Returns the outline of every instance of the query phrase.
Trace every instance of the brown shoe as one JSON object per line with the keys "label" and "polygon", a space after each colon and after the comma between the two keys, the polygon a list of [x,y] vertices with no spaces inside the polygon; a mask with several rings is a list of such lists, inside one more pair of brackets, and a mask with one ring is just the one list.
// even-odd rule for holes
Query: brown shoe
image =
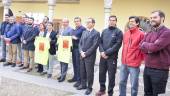
{"label": "brown shoe", "polygon": [[26,71],[29,72],[30,72],[34,69],[30,68]]}
{"label": "brown shoe", "polygon": [[28,67],[21,67],[20,70],[28,69]]}
{"label": "brown shoe", "polygon": [[96,94],[96,96],[101,96],[105,94],[105,91],[101,92],[103,91],[98,91]]}

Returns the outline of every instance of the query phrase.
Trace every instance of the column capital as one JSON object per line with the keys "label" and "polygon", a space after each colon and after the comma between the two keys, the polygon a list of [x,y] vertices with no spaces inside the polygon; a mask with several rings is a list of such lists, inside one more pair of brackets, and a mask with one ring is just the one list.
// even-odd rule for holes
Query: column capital
{"label": "column capital", "polygon": [[113,0],[104,0],[104,8],[112,8],[112,4]]}
{"label": "column capital", "polygon": [[4,6],[10,6],[12,2],[12,0],[2,0],[3,7]]}
{"label": "column capital", "polygon": [[48,0],[48,6],[55,6],[56,4],[56,0]]}

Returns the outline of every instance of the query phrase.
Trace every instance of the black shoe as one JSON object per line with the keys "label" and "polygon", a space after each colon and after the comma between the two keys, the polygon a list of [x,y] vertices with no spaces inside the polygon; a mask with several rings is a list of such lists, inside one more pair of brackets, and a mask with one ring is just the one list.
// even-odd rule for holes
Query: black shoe
{"label": "black shoe", "polygon": [[47,78],[51,78],[52,76],[52,74],[48,74],[47,77]]}
{"label": "black shoe", "polygon": [[42,73],[44,71],[40,70],[37,70],[38,73]]}
{"label": "black shoe", "polygon": [[57,78],[57,80],[61,79],[61,76]]}
{"label": "black shoe", "polygon": [[60,82],[66,81],[65,80],[65,78],[61,78],[57,81]]}
{"label": "black shoe", "polygon": [[4,64],[2,65],[4,66],[8,66],[13,64],[8,62]]}
{"label": "black shoe", "polygon": [[1,59],[0,62],[6,62],[6,59]]}
{"label": "black shoe", "polygon": [[113,94],[108,94],[108,96],[113,96]]}
{"label": "black shoe", "polygon": [[75,82],[77,81],[73,78],[71,79],[69,79],[68,82],[71,83]]}
{"label": "black shoe", "polygon": [[41,72],[40,75],[46,75],[48,73],[46,72]]}
{"label": "black shoe", "polygon": [[78,87],[82,84],[80,82],[76,82],[73,86],[76,87]]}
{"label": "black shoe", "polygon": [[92,91],[93,90],[88,88],[85,93],[85,95],[87,95],[91,94]]}
{"label": "black shoe", "polygon": [[87,88],[88,87],[84,86],[81,85],[77,87],[77,90],[82,90]]}
{"label": "black shoe", "polygon": [[14,62],[11,66],[11,67],[15,67],[16,65]]}
{"label": "black shoe", "polygon": [[23,64],[21,64],[17,67],[23,67]]}

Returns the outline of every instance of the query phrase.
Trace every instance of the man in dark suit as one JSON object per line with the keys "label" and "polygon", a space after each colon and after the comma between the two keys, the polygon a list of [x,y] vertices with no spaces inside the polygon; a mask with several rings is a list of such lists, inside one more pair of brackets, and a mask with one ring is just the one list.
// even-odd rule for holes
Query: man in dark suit
{"label": "man in dark suit", "polygon": [[81,84],[77,89],[79,90],[84,89],[88,88],[87,89],[85,93],[85,95],[89,95],[92,91],[92,87],[94,78],[94,68],[96,57],[96,51],[99,43],[100,33],[94,29],[95,24],[95,20],[92,18],[88,18],[87,24],[86,27],[87,25],[87,30],[83,32],[82,36],[80,40],[79,46],[79,50],[81,55],[80,59],[81,57],[80,71],[81,69],[80,73],[81,77]]}

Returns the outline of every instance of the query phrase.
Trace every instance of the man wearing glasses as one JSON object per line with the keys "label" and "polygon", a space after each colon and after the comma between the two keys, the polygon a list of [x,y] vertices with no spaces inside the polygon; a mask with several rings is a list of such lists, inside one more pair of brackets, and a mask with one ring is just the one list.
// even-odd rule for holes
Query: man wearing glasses
{"label": "man wearing glasses", "polygon": [[79,50],[81,55],[80,59],[81,57],[80,70],[81,80],[81,84],[77,89],[79,90],[88,88],[87,89],[85,93],[85,95],[89,95],[92,91],[92,87],[94,78],[94,68],[96,57],[96,52],[99,42],[100,37],[100,33],[94,29],[95,24],[95,20],[92,18],[88,18],[86,28],[87,26],[87,30],[83,32],[82,36],[80,40],[79,46]]}

